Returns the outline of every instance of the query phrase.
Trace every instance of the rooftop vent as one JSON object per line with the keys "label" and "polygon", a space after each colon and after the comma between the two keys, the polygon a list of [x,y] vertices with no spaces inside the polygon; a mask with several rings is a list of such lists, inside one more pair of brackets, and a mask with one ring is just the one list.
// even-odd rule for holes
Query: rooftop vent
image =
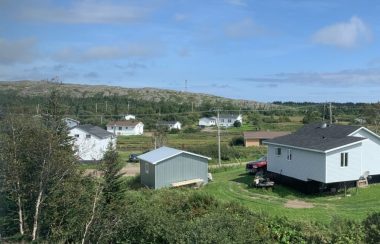
{"label": "rooftop vent", "polygon": [[321,128],[323,129],[327,127],[327,124],[324,122],[323,122],[320,127]]}

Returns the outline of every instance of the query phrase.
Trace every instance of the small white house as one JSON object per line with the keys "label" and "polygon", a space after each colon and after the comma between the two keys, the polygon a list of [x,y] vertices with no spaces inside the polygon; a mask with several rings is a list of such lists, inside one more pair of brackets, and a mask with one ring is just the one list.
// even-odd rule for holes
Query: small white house
{"label": "small white house", "polygon": [[355,181],[368,175],[380,175],[380,137],[375,133],[364,127],[332,124],[332,125],[318,123],[306,125],[293,134],[278,137],[264,142],[268,147],[268,152],[267,156],[268,164],[267,169],[271,172],[305,182],[311,181],[328,184],[333,183]]}
{"label": "small white house", "polygon": [[74,147],[76,151],[76,155],[83,161],[97,161],[102,159],[110,143],[114,146],[116,146],[116,137],[111,133],[99,127],[91,125],[80,125],[70,129],[69,136],[74,137]]}
{"label": "small white house", "polygon": [[64,118],[63,120],[66,124],[69,129],[70,129],[79,125],[81,123],[77,120],[75,120],[71,118]]}
{"label": "small white house", "polygon": [[125,120],[135,120],[136,118],[136,116],[131,114],[127,114],[126,116],[125,114]]}
{"label": "small white house", "polygon": [[203,117],[199,119],[199,121],[198,125],[201,127],[206,127],[215,126],[216,124],[216,122],[217,118],[215,117]]}
{"label": "small white house", "polygon": [[232,127],[234,125],[235,121],[239,121],[241,124],[243,123],[242,116],[241,114],[220,114],[219,119],[219,125],[223,127]]}
{"label": "small white house", "polygon": [[123,135],[127,136],[134,135],[142,135],[143,133],[144,124],[142,122],[131,120],[122,120],[120,121],[112,121],[107,124],[107,131],[112,133],[118,136],[119,135]]}
{"label": "small white house", "polygon": [[160,121],[162,122],[158,122],[157,125],[158,127],[163,126],[161,127],[166,127],[169,131],[173,129],[181,130],[181,126],[182,124],[178,121]]}

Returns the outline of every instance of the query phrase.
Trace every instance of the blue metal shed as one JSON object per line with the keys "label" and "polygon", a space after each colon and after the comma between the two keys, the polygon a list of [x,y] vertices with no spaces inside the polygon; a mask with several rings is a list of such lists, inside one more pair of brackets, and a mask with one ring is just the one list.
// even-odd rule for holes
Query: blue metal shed
{"label": "blue metal shed", "polygon": [[199,183],[206,184],[208,181],[208,162],[211,158],[185,151],[167,147],[162,147],[139,156],[140,162],[140,167],[141,183],[151,188],[158,189],[164,187],[168,187],[184,185],[190,183]]}

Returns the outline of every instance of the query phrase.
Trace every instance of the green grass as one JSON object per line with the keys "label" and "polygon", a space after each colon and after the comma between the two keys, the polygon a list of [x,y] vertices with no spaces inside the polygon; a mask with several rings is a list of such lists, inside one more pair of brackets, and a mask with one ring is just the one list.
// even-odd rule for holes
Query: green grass
{"label": "green grass", "polygon": [[[335,217],[340,217],[355,220],[363,220],[369,212],[380,211],[380,184],[371,185],[367,188],[357,189],[351,189],[348,191],[351,196],[346,197],[342,194],[332,195],[306,195],[284,186],[276,185],[272,191],[268,190],[253,188],[249,186],[253,177],[245,173],[244,167],[235,167],[225,171],[219,172],[213,174],[214,180],[202,189],[223,201],[236,201],[246,206],[255,211],[261,211],[276,216],[285,216],[290,219],[299,220],[308,220],[326,223],[330,222]],[[295,199],[311,203],[315,206],[308,209],[299,209],[287,208],[283,205],[289,200],[295,200]]]}

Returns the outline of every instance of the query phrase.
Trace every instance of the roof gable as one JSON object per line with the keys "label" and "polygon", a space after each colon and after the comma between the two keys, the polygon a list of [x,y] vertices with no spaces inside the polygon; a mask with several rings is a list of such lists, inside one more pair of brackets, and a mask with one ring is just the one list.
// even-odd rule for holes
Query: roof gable
{"label": "roof gable", "polygon": [[165,160],[173,157],[183,153],[203,158],[210,160],[211,158],[201,155],[196,154],[189,152],[168,147],[164,146],[154,150],[138,156],[138,158],[152,164],[156,164]]}
{"label": "roof gable", "polygon": [[75,129],[79,129],[87,133],[95,136],[101,139],[103,139],[108,138],[114,136],[113,133],[111,133],[97,126],[89,125],[91,124],[87,124],[85,125],[80,125],[73,128],[71,130]]}
{"label": "roof gable", "polygon": [[265,141],[264,144],[271,144],[276,145],[287,146],[301,149],[314,151],[321,152],[325,152],[333,150],[341,147],[358,143],[359,143],[367,138],[351,136],[350,135],[360,127],[355,126],[339,125],[335,125],[337,124],[327,126],[324,128],[319,124],[312,124],[306,125],[294,133],[292,134],[279,137],[269,140]]}

